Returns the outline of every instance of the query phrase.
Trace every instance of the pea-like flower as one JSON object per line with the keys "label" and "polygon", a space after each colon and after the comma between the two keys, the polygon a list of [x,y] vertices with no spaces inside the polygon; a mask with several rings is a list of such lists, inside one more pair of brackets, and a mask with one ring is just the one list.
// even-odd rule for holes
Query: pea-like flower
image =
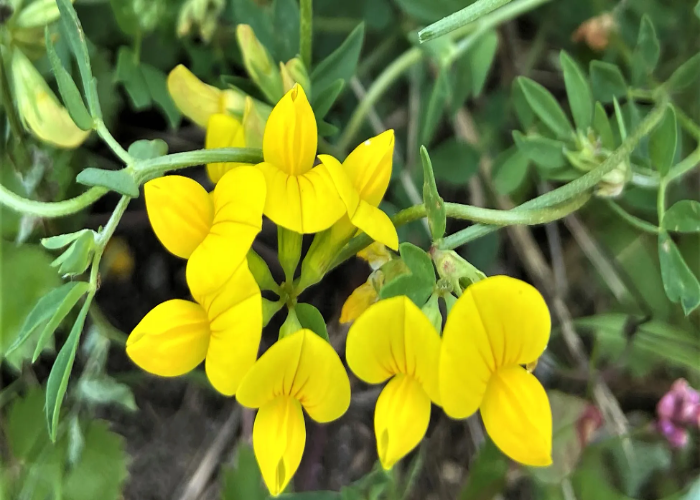
{"label": "pea-like flower", "polygon": [[211,194],[194,180],[180,176],[165,176],[145,183],[146,207],[151,224],[158,238],[171,253],[188,260],[186,272],[188,284],[204,293],[211,293],[224,284],[245,258],[256,236],[262,228],[262,213],[266,195],[265,179],[255,167],[247,166],[233,169],[222,177]]}
{"label": "pea-like flower", "polygon": [[438,368],[440,352],[440,337],[429,320],[414,303],[403,295],[381,301],[373,305],[355,321],[348,334],[346,348],[346,358],[350,368],[359,379],[371,384],[379,384],[391,379],[381,392],[375,408],[374,423],[379,460],[384,468],[388,469],[418,445],[427,431],[431,410],[431,401],[439,405]]}
{"label": "pea-like flower", "polygon": [[268,194],[264,211],[265,215],[278,225],[302,234],[319,232],[328,228],[341,218],[347,210],[339,196],[332,177],[324,163],[314,167],[317,145],[317,126],[313,111],[301,86],[296,85],[285,94],[272,111],[266,125],[263,138],[263,150],[264,162],[257,165],[265,176]]}
{"label": "pea-like flower", "polygon": [[465,418],[480,410],[486,430],[496,445],[509,457],[526,465],[545,466],[551,464],[552,416],[546,392],[538,380],[522,366],[535,362],[545,349],[549,339],[551,324],[549,312],[544,299],[534,287],[517,279],[504,276],[495,276],[480,281],[468,287],[457,301],[449,314],[443,333],[439,373],[440,392],[443,409],[451,418]]}
{"label": "pea-like flower", "polygon": [[[243,125],[237,118],[224,114],[218,113],[211,116],[208,122],[205,141],[205,148],[208,149],[233,147],[238,148],[246,147],[246,142],[245,131]],[[235,168],[246,164],[232,162],[218,162],[206,164],[207,173],[210,179],[214,184],[218,183],[225,173]]]}
{"label": "pea-like flower", "polygon": [[276,496],[283,492],[300,464],[305,445],[306,433],[302,407],[314,421],[324,423],[338,419],[346,412],[350,402],[350,386],[347,374],[339,357],[330,344],[310,330],[303,329],[279,340],[266,351],[250,370],[241,383],[236,398],[241,405],[251,408],[259,408],[253,428],[253,447],[264,480],[271,494]]}
{"label": "pea-like flower", "polygon": [[243,260],[222,287],[213,293],[203,293],[196,283],[188,283],[195,302],[184,300],[170,300],[157,306],[149,312],[133,330],[127,340],[126,352],[135,363],[147,372],[166,377],[172,377],[186,374],[204,361],[207,375],[213,387],[227,397],[235,394],[243,377],[254,364],[257,357],[262,329],[262,304],[260,290],[247,265],[247,260]]}

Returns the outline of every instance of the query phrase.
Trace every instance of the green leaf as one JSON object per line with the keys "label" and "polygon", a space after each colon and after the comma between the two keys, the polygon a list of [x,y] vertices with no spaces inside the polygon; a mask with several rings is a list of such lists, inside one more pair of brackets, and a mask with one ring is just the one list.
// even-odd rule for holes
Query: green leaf
{"label": "green leaf", "polygon": [[181,114],[170,94],[167,87],[167,77],[163,71],[145,63],[141,63],[139,67],[150,96],[156,107],[162,111],[168,121],[170,128],[174,129],[178,127],[182,118]]}
{"label": "green leaf", "polygon": [[655,30],[654,26],[649,16],[645,14],[642,18],[636,46],[633,56],[633,71],[635,74],[635,81],[640,83],[643,82],[643,77],[652,73],[657,65],[660,55],[660,45]]}
{"label": "green leaf", "polygon": [[659,234],[659,241],[658,246],[662,277],[665,291],[670,301],[676,303],[680,302],[686,316],[690,314],[700,303],[700,283],[695,275],[691,271],[677,247],[667,232],[663,231]]}
{"label": "green leaf", "polygon": [[440,143],[432,152],[431,157],[434,174],[437,181],[448,183],[455,186],[463,186],[477,173],[480,159],[480,154],[473,146],[454,137],[451,137]]}
{"label": "green leaf", "polygon": [[58,272],[63,276],[72,276],[82,274],[88,268],[95,246],[94,231],[84,233],[78,238],[58,257],[51,263],[51,267],[59,267]]}
{"label": "green leaf", "polygon": [[102,376],[98,378],[89,378],[81,377],[77,386],[77,394],[80,399],[91,404],[101,405],[116,404],[129,411],[135,411],[139,408],[136,405],[133,393],[128,385],[122,384],[107,376]]}
{"label": "green leaf", "polygon": [[499,193],[505,195],[509,195],[519,188],[527,177],[529,160],[523,151],[519,147],[515,146],[497,156],[494,162],[492,170],[492,177],[495,189]]}
{"label": "green leaf", "polygon": [[131,37],[141,36],[140,32],[141,30],[139,19],[134,9],[135,2],[131,1],[117,0],[109,0],[113,14],[119,28],[125,34]]}
{"label": "green leaf", "polygon": [[626,140],[627,136],[627,129],[625,123],[625,119],[618,101],[616,97],[613,98],[613,102],[616,120],[620,137],[622,141]]}
{"label": "green leaf", "polygon": [[613,133],[607,114],[605,110],[600,102],[596,102],[593,123],[593,127],[600,139],[602,146],[609,151],[615,150],[615,145]]}
{"label": "green leaf", "polygon": [[433,292],[434,283],[430,283],[411,274],[405,274],[399,276],[382,287],[379,294],[380,299],[384,299],[404,295],[414,302],[418,307],[422,307],[426,302]]}
{"label": "green leaf", "polygon": [[89,54],[84,33],[76,12],[70,0],[57,0],[57,5],[61,15],[60,19],[63,33],[73,54],[77,61],[91,115],[95,118],[101,118],[102,116],[98,98],[96,82],[93,76],[91,68]]}
{"label": "green leaf", "polygon": [[299,54],[299,47],[300,35],[299,31],[300,17],[298,2],[295,0],[274,0],[272,7],[272,19],[275,36],[275,54],[278,59],[282,61],[287,61]]}
{"label": "green leaf", "polygon": [[693,200],[681,200],[670,207],[664,214],[661,226],[668,231],[688,233],[696,232],[700,232],[700,202]]}
{"label": "green leaf", "polygon": [[424,28],[417,34],[421,43],[437,38],[453,31],[465,25],[475,21],[485,15],[510,2],[512,0],[478,0],[459,11],[452,14]]}
{"label": "green leaf", "polygon": [[668,106],[661,121],[651,133],[649,137],[649,153],[652,165],[658,170],[662,177],[666,175],[673,163],[676,151],[677,141],[677,128],[675,111],[672,106]]}
{"label": "green leaf", "polygon": [[611,102],[614,98],[618,98],[626,95],[627,89],[627,85],[620,69],[615,65],[597,60],[593,60],[590,65],[590,72],[592,92],[595,99],[605,103]]}
{"label": "green leaf", "polygon": [[336,135],[340,129],[336,126],[327,122],[322,120],[318,122],[317,127],[318,125],[318,134],[322,137],[330,137]]}
{"label": "green leaf", "polygon": [[535,115],[526,98],[522,88],[517,79],[513,81],[511,100],[516,115],[523,129],[527,130],[532,126],[535,120]]}
{"label": "green leaf", "polygon": [[4,429],[11,454],[15,459],[22,461],[31,461],[48,441],[48,435],[42,418],[44,401],[44,392],[39,386],[32,386],[24,396],[15,400],[10,407],[6,415]]}
{"label": "green leaf", "polygon": [[236,448],[236,454],[234,458],[232,466],[226,465],[222,467],[223,484],[222,493],[222,500],[266,500],[269,495],[262,481],[262,476],[251,445],[241,441]]}
{"label": "green leaf", "polygon": [[152,101],[148,86],[140,67],[137,57],[129,47],[123,46],[119,48],[115,73],[115,81],[122,84],[128,95],[133,108],[138,111],[146,109],[150,106]]}
{"label": "green leaf", "polygon": [[568,99],[571,110],[577,129],[585,133],[590,125],[593,113],[593,101],[590,87],[587,77],[577,64],[565,51],[560,51],[560,57]]}
{"label": "green leaf", "polygon": [[518,77],[517,81],[520,86],[527,101],[533,111],[546,126],[559,138],[566,139],[570,137],[573,129],[564,112],[550,92],[541,85],[525,77]]}
{"label": "green leaf", "polygon": [[60,249],[73,242],[84,234],[88,232],[95,232],[87,229],[83,229],[76,232],[64,234],[59,235],[51,237],[41,239],[41,243],[45,248],[53,250]]}
{"label": "green leaf", "polygon": [[122,488],[128,476],[126,447],[124,437],[110,431],[107,422],[96,420],[88,422],[84,434],[84,446],[80,460],[67,474],[64,479],[63,496],[66,500],[119,500],[122,496]]}
{"label": "green leaf", "polygon": [[[694,9],[695,14],[700,20],[700,0],[699,0]],[[700,490],[700,482],[698,482],[697,485],[698,487],[696,488]]]}
{"label": "green leaf", "polygon": [[80,337],[90,305],[91,300],[86,300],[66,341],[59,353],[52,368],[47,382],[46,391],[46,402],[45,406],[48,429],[51,440],[55,442],[58,428],[58,424],[62,402],[67,388],[68,382],[74,361]]}
{"label": "green leaf", "polygon": [[138,185],[129,171],[125,168],[118,170],[107,170],[92,168],[86,168],[76,176],[76,181],[82,184],[90,186],[99,186],[104,187],[121,194],[135,198],[139,196],[139,189]]}
{"label": "green leaf", "polygon": [[399,252],[404,262],[413,275],[422,281],[432,284],[435,283],[435,272],[432,260],[428,254],[420,248],[408,242],[404,242],[399,245]]}
{"label": "green leaf", "polygon": [[325,320],[317,308],[310,304],[303,303],[299,303],[294,307],[299,321],[303,327],[311,330],[319,336],[330,343]]}
{"label": "green leaf", "polygon": [[93,127],[93,120],[88,111],[83,101],[81,94],[72,78],[64,68],[57,54],[53,43],[50,38],[48,27],[45,30],[45,43],[48,57],[55,77],[58,84],[59,90],[65,106],[76,125],[83,130],[91,130]]}
{"label": "green leaf", "polygon": [[354,74],[356,69],[363,43],[364,37],[364,25],[362,22],[352,31],[338,49],[337,49],[315,67],[311,75],[312,85],[313,92],[320,93],[339,79],[347,83]]}
{"label": "green leaf", "polygon": [[131,144],[128,149],[128,153],[135,159],[140,160],[147,160],[166,155],[168,151],[168,146],[166,142],[161,139],[144,140],[138,140]]}
{"label": "green leaf", "polygon": [[446,109],[446,105],[449,101],[451,97],[451,91],[449,83],[448,69],[441,69],[438,74],[434,82],[421,119],[421,126],[420,143],[424,145],[430,143],[435,133],[437,127]]}
{"label": "green leaf", "polygon": [[544,169],[551,170],[559,168],[565,165],[564,148],[564,143],[538,135],[531,135],[523,136],[519,131],[513,131],[514,142],[527,158],[538,166]]}
{"label": "green leaf", "polygon": [[478,97],[482,92],[497,52],[498,44],[498,36],[495,30],[490,30],[478,39],[468,54],[470,62],[471,74],[471,89],[473,97]]}
{"label": "green leaf", "polygon": [[490,500],[503,491],[506,485],[506,476],[509,466],[509,461],[500,451],[490,439],[487,439],[470,465],[468,477],[465,485],[461,491],[459,498],[461,500]]}
{"label": "green leaf", "polygon": [[675,71],[664,85],[668,90],[670,92],[680,91],[692,84],[697,82],[700,77],[700,53],[698,53],[684,63]]}
{"label": "green leaf", "polygon": [[314,114],[317,120],[322,120],[327,114],[336,100],[338,96],[345,86],[345,81],[341,79],[338,79],[320,92],[314,92],[311,100],[311,104],[314,111]]}
{"label": "green leaf", "polygon": [[432,239],[432,241],[437,241],[443,237],[446,229],[446,211],[444,201],[439,195],[436,184],[431,161],[427,149],[421,145],[420,152],[423,169],[424,180],[423,187],[423,201],[426,208],[427,217]]}

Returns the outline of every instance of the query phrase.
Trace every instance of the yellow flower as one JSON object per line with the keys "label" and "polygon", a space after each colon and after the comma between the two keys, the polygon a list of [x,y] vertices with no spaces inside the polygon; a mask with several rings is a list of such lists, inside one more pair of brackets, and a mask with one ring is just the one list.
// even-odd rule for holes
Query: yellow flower
{"label": "yellow flower", "polygon": [[439,374],[441,400],[445,412],[452,418],[466,418],[480,409],[486,430],[497,446],[512,459],[530,466],[546,466],[551,464],[552,416],[546,392],[537,379],[522,367],[536,360],[546,348],[551,328],[550,316],[545,301],[535,288],[524,282],[505,276],[497,276],[482,280],[468,287],[452,308],[443,333]]}
{"label": "yellow flower", "polygon": [[210,294],[226,282],[245,257],[262,226],[262,212],[266,195],[265,179],[255,167],[247,166],[234,169],[222,177],[211,195],[200,185],[192,179],[175,175],[158,178],[145,184],[145,197],[148,216],[157,237],[171,253],[188,260],[186,272],[189,286]]}
{"label": "yellow flower", "polygon": [[268,194],[265,205],[265,215],[278,225],[301,234],[318,232],[326,229],[341,218],[345,212],[345,207],[339,196],[327,167],[322,164],[314,167],[317,144],[317,127],[313,111],[301,86],[297,85],[286,93],[273,109],[268,119],[263,138],[263,153],[265,161],[257,166],[265,175]]}
{"label": "yellow flower", "polygon": [[439,405],[438,368],[440,349],[440,337],[428,319],[414,303],[404,296],[400,296],[380,301],[372,306],[355,321],[348,334],[346,348],[346,359],[349,366],[358,378],[370,384],[379,384],[391,379],[381,392],[375,409],[374,424],[379,458],[384,468],[388,469],[417,446],[425,434],[430,419],[431,401]]}
{"label": "yellow flower", "polygon": [[391,176],[394,141],[394,130],[389,130],[360,144],[346,159],[342,165],[333,157],[320,154],[319,159],[329,170],[340,195],[346,206],[347,214],[332,227],[330,237],[331,245],[337,242],[344,244],[356,233],[356,227],[367,233],[372,239],[398,251],[398,237],[395,227],[387,215],[377,208],[387,189]]}
{"label": "yellow flower", "polygon": [[378,294],[370,277],[366,282],[355,289],[348,298],[343,305],[339,322],[343,324],[349,323],[354,321],[358,318],[373,304],[378,301]]}
{"label": "yellow flower", "polygon": [[271,494],[276,497],[284,490],[300,464],[304,448],[306,436],[302,407],[314,421],[324,423],[338,419],[346,412],[350,402],[350,386],[347,374],[339,357],[330,344],[311,331],[302,329],[280,340],[270,347],[248,372],[238,389],[237,400],[241,405],[251,408],[259,408],[253,428],[253,441],[254,451],[264,480]]}
{"label": "yellow flower", "polygon": [[387,250],[385,245],[379,242],[375,242],[364,249],[357,253],[357,256],[368,263],[372,270],[376,270],[382,267],[386,263],[392,260],[392,254]]}
{"label": "yellow flower", "polygon": [[[246,145],[244,129],[240,121],[233,117],[228,115],[218,113],[211,116],[208,122],[205,143],[205,148],[208,149],[232,147],[242,148]],[[211,163],[206,165],[207,173],[211,181],[215,184],[220,180],[225,173],[232,169],[245,164],[231,162],[227,163],[221,162],[216,163]]]}
{"label": "yellow flower", "polygon": [[245,103],[245,94],[235,89],[222,90],[204,83],[199,79],[183,65],[178,65],[168,74],[167,83],[169,92],[179,110],[187,117],[201,127],[206,127],[211,116],[218,113],[242,115]]}
{"label": "yellow flower", "polygon": [[12,54],[12,74],[17,105],[22,122],[29,131],[40,140],[62,148],[75,148],[81,145],[91,132],[81,130],[73,121],[68,112],[59,102],[53,92],[29,59],[19,50],[15,48]]}
{"label": "yellow flower", "polygon": [[136,364],[147,372],[166,377],[178,376],[189,372],[205,360],[206,373],[213,387],[224,395],[230,396],[235,394],[244,376],[255,363],[262,331],[262,306],[261,293],[247,265],[247,261],[243,259],[223,286],[214,293],[202,293],[195,283],[188,283],[196,303],[184,300],[170,300],[159,305],[149,312],[134,329],[127,340],[126,349],[128,355]]}

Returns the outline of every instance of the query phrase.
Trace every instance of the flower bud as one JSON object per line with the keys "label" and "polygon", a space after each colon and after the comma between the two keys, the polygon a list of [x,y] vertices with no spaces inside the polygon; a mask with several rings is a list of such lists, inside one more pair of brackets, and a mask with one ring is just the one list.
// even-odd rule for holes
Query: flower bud
{"label": "flower bud", "polygon": [[244,24],[240,24],[237,28],[237,38],[243,57],[244,64],[249,75],[262,91],[270,102],[276,103],[284,94],[282,78],[279,70],[266,49],[259,41],[256,37],[251,26]]}
{"label": "flower bud", "polygon": [[632,174],[628,160],[625,160],[620,163],[611,171],[606,174],[595,188],[595,195],[604,198],[609,198],[616,197],[622,194],[625,186],[631,178]]}
{"label": "flower bud", "polygon": [[486,278],[486,275],[460,256],[454,251],[451,250],[445,251],[433,248],[431,254],[436,266],[439,276],[449,281],[452,285],[454,291],[461,290],[460,280],[465,279],[471,284]]}
{"label": "flower bud", "polygon": [[614,18],[611,13],[607,12],[589,19],[580,25],[571,38],[575,42],[585,41],[590,48],[597,51],[602,51],[608,46],[610,33],[616,30],[617,26]]}
{"label": "flower bud", "polygon": [[311,96],[311,86],[308,73],[302,61],[297,56],[296,58],[291,59],[285,64],[280,63],[280,72],[282,77],[284,92],[291,90],[296,83],[299,83],[307,94]]}
{"label": "flower bud", "polygon": [[218,24],[218,18],[225,6],[225,0],[187,0],[182,6],[178,17],[177,32],[178,36],[181,37],[189,35],[194,25],[198,26],[199,35],[206,43],[210,42]]}

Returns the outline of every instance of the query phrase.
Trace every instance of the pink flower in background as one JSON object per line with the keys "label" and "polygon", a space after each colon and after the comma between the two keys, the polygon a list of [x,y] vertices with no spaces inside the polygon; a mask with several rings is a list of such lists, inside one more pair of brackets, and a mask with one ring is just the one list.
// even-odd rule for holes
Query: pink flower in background
{"label": "pink flower in background", "polygon": [[685,447],[689,441],[687,427],[700,427],[700,393],[694,389],[683,379],[677,379],[671,388],[659,401],[657,405],[657,428],[666,438],[673,447],[680,448]]}

